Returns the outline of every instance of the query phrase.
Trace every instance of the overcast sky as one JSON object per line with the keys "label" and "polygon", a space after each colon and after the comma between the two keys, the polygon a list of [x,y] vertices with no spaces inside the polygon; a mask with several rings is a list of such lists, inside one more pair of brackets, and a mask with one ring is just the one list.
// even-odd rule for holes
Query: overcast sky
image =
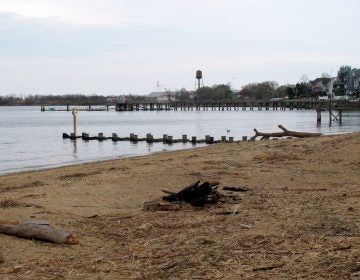
{"label": "overcast sky", "polygon": [[207,0],[58,0],[0,0],[0,95],[13,94],[70,94],[74,93],[93,94],[146,94],[157,89],[157,80],[162,85],[161,90],[186,88],[190,90],[194,89],[195,71],[200,68],[204,74],[204,85],[234,82],[236,90],[248,83],[269,80],[277,81],[281,84],[298,82],[303,73],[313,80],[324,72],[335,75],[340,65],[350,65],[355,68],[360,68],[360,43],[359,22],[360,0]]}

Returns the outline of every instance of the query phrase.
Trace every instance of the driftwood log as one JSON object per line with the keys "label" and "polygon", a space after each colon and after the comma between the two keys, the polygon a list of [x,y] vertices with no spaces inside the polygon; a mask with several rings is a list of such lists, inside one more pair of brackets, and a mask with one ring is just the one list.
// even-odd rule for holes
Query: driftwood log
{"label": "driftwood log", "polygon": [[23,238],[43,240],[43,241],[47,241],[58,244],[78,244],[78,241],[75,236],[69,233],[57,230],[52,227],[46,222],[34,222],[30,222],[18,223],[11,222],[13,223],[0,224],[0,232],[7,235],[11,235]]}
{"label": "driftwood log", "polygon": [[268,133],[260,132],[256,129],[254,129],[255,133],[255,135],[253,136],[253,140],[254,139],[259,136],[264,138],[275,137],[296,137],[300,138],[313,137],[317,137],[322,135],[321,133],[317,133],[301,132],[287,130],[286,128],[281,125],[278,125],[279,128],[284,131],[280,132]]}

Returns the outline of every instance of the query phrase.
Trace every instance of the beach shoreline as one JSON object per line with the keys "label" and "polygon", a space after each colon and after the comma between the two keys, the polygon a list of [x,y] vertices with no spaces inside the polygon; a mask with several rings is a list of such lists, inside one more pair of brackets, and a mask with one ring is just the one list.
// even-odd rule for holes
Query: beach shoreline
{"label": "beach shoreline", "polygon": [[[12,236],[0,235],[0,248],[5,261],[0,265],[1,279],[78,279],[102,277],[106,279],[158,279],[175,278],[234,279],[260,278],[275,279],[291,277],[296,278],[352,278],[358,271],[360,242],[358,229],[360,225],[359,183],[360,179],[360,132],[303,139],[294,139],[216,144],[203,147],[65,166],[43,170],[19,172],[0,176],[0,202],[13,201],[12,205],[1,204],[0,220],[14,221],[47,220],[55,227],[69,231],[78,237],[80,245],[66,246],[22,239]],[[177,191],[197,180],[219,181],[221,187],[232,185],[247,187],[250,191],[240,194],[241,201],[233,205],[219,205],[204,209],[194,208],[168,212],[147,212],[142,210],[144,202],[160,198],[163,194],[162,190]],[[220,215],[218,209],[236,211],[237,215]]]}

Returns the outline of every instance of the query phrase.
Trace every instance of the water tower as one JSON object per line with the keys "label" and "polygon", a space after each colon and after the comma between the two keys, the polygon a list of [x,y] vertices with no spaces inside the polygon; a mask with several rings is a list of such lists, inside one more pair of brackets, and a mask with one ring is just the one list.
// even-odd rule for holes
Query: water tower
{"label": "water tower", "polygon": [[203,85],[203,79],[202,72],[201,70],[197,70],[196,73],[196,77],[198,89],[200,89],[201,85]]}

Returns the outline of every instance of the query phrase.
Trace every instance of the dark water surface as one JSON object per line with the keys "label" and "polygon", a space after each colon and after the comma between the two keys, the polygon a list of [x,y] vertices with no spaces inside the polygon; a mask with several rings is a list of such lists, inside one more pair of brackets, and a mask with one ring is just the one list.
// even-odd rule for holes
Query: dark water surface
{"label": "dark water surface", "polygon": [[[330,127],[327,113],[323,113],[323,123],[319,128],[316,124],[316,112],[304,110],[294,111],[255,111],[195,111],[185,112],[181,111],[143,112],[78,112],[78,134],[86,132],[94,136],[101,132],[110,137],[114,131],[121,137],[129,136],[130,132],[144,138],[147,133],[152,133],[156,138],[160,138],[164,134],[171,135],[175,138],[181,138],[181,134],[187,134],[189,138],[193,135],[204,140],[206,133],[218,139],[223,135],[233,136],[235,140],[240,140],[242,136],[253,136],[253,127],[265,132],[278,131],[277,124],[283,124],[287,129],[311,132],[321,132],[325,134],[333,134],[360,131],[360,112],[344,112],[342,125],[335,123]],[[62,139],[62,132],[68,133],[72,132],[73,121],[71,112],[40,112],[40,107],[0,107],[0,174],[39,169],[85,162],[147,154],[155,152],[192,148],[192,144],[180,144],[168,145],[160,143],[155,143],[151,145],[141,142],[135,145],[128,142],[96,141],[85,142],[80,139],[75,142],[67,139]]]}

